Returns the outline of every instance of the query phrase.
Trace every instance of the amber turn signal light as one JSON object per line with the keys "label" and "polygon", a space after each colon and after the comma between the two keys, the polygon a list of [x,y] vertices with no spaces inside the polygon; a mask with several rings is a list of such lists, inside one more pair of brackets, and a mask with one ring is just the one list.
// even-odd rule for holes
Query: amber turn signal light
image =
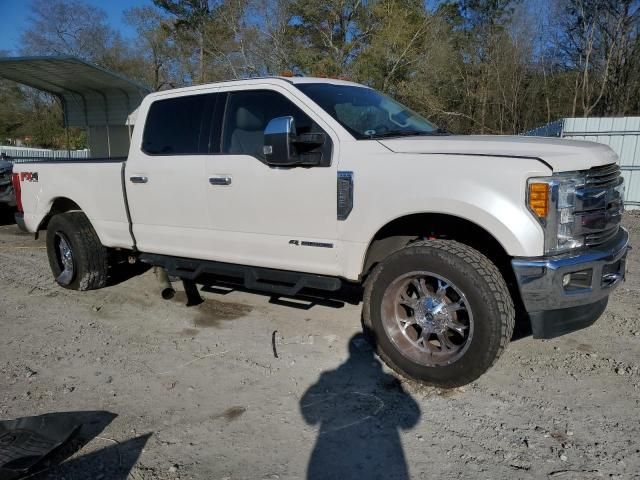
{"label": "amber turn signal light", "polygon": [[549,185],[546,183],[529,183],[529,192],[528,199],[529,207],[537,216],[542,218],[547,216],[549,206],[548,201]]}

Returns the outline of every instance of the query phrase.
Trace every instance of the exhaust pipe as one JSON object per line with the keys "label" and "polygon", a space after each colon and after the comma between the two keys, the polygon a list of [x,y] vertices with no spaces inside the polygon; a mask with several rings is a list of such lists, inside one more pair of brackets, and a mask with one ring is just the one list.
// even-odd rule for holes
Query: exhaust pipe
{"label": "exhaust pipe", "polygon": [[169,280],[168,273],[164,268],[156,266],[154,270],[155,275],[159,283],[161,290],[160,292],[163,299],[168,300],[172,299],[175,295],[175,290]]}

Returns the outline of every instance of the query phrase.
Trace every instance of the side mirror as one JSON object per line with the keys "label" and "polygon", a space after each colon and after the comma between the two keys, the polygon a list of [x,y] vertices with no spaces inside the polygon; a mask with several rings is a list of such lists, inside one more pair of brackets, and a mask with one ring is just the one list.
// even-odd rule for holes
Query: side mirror
{"label": "side mirror", "polygon": [[297,135],[294,118],[291,116],[284,116],[272,119],[267,125],[264,134],[264,140],[263,153],[268,164],[276,166],[292,166],[298,164],[299,160],[293,145],[295,139]]}

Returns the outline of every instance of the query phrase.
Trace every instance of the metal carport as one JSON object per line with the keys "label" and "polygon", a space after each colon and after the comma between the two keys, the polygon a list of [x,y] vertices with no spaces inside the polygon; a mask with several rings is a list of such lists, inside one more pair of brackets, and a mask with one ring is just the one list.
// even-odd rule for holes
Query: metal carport
{"label": "metal carport", "polygon": [[52,94],[60,100],[63,109],[65,126],[81,127],[87,129],[91,154],[95,157],[125,156],[128,151],[130,136],[128,121],[129,116],[140,104],[144,96],[151,91],[147,87],[97,66],[74,57],[66,56],[50,56],[46,57],[14,57],[0,58],[0,77]]}

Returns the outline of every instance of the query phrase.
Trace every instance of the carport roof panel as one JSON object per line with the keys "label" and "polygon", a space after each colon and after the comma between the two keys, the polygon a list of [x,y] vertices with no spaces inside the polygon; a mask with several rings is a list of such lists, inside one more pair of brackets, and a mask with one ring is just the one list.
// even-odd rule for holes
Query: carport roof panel
{"label": "carport roof panel", "polygon": [[63,102],[66,114],[66,123],[72,126],[125,125],[129,114],[137,108],[145,95],[151,90],[140,84],[97,66],[74,57],[59,56],[57,57],[18,57],[0,58],[0,77],[8,79],[58,96]]}

